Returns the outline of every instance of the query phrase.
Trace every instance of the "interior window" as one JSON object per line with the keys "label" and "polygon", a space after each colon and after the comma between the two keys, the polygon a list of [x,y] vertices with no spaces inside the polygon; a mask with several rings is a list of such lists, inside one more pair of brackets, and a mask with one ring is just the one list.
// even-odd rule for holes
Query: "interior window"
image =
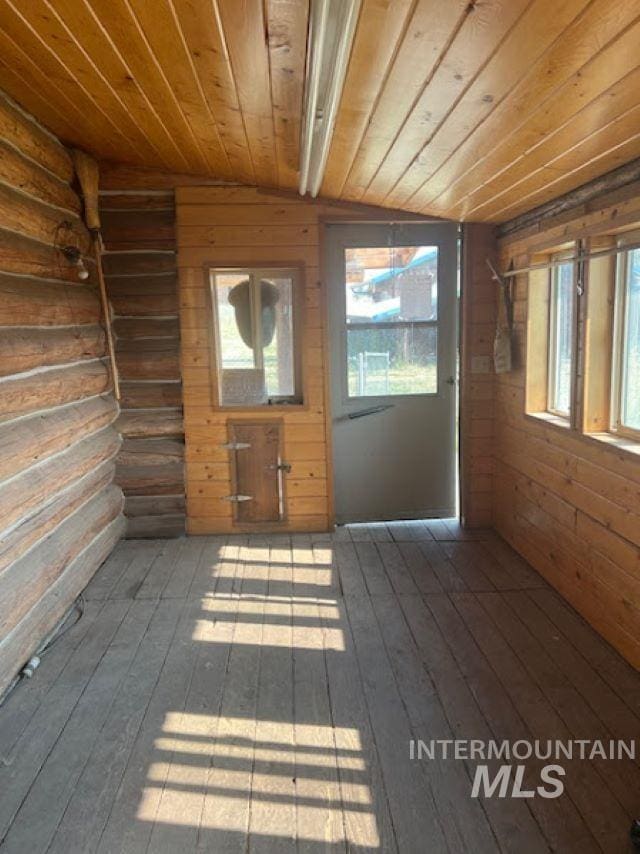
{"label": "interior window", "polygon": [[616,333],[614,337],[617,351],[614,355],[614,388],[616,392],[617,404],[614,409],[614,427],[621,432],[640,433],[640,249],[634,249],[620,255],[618,285],[616,299]]}
{"label": "interior window", "polygon": [[348,398],[377,396],[429,394],[437,393],[438,249],[433,246],[388,247],[358,247],[345,249],[347,376]]}
{"label": "interior window", "polygon": [[210,276],[217,361],[218,400],[221,406],[256,406],[283,403],[301,403],[295,336],[295,300],[297,271],[293,269],[264,270],[248,269],[212,270]]}
{"label": "interior window", "polygon": [[547,408],[551,413],[569,418],[571,408],[571,392],[573,360],[574,314],[575,285],[574,278],[574,262],[568,261],[564,263],[556,263],[550,270],[551,279],[549,313],[548,382]]}

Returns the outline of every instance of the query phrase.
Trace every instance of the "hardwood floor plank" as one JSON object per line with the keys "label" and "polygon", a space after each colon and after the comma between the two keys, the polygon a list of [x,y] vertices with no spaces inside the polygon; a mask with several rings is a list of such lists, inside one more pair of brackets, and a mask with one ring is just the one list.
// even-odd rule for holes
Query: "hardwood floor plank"
{"label": "hardwood floor plank", "polygon": [[366,595],[367,591],[366,584],[360,566],[354,545],[340,542],[336,543],[334,551],[337,571],[341,588],[344,595]]}
{"label": "hardwood floor plank", "polygon": [[192,602],[176,605],[181,611],[175,636],[150,700],[105,826],[96,848],[100,854],[117,851],[133,854],[146,851],[164,782],[164,776],[155,774],[156,740],[163,734],[173,735],[172,724],[175,716],[183,712],[199,646],[193,641],[194,624],[200,609],[200,602]]}
{"label": "hardwood floor plank", "polygon": [[[189,592],[190,597],[212,595],[219,589],[229,593],[236,576],[239,546],[244,544],[247,538],[242,538],[236,543],[232,537],[203,537],[203,544],[195,574]],[[179,562],[176,568],[176,572],[181,572]]]}
{"label": "hardwood floor plank", "polygon": [[501,589],[512,589],[512,582],[510,574],[484,549],[482,543],[476,542],[454,542],[444,544],[444,551],[458,571],[467,581],[467,587],[477,590],[494,588]]}
{"label": "hardwood floor plank", "polygon": [[[108,648],[129,607],[128,601],[105,603],[86,640],[74,653],[53,686],[45,696],[45,700],[16,744],[12,755],[0,770],[0,789],[2,793],[0,800],[0,839],[4,838],[11,823],[59,737],[92,675]],[[41,667],[46,668],[46,659]]]}
{"label": "hardwood floor plank", "polygon": [[161,551],[162,546],[160,540],[145,540],[136,544],[134,557],[113,587],[109,595],[109,599],[134,599],[141,587],[148,572]]}
{"label": "hardwood floor plank", "polygon": [[519,555],[500,537],[492,532],[483,535],[482,542],[485,548],[505,569],[509,574],[512,580],[512,587],[516,589],[520,588],[524,589],[531,588],[548,587],[547,582]]}
{"label": "hardwood floor plank", "polygon": [[354,640],[372,725],[380,758],[398,846],[400,852],[423,850],[426,843],[431,851],[445,851],[447,847],[435,806],[433,796],[418,765],[407,760],[411,730],[384,648],[369,601],[349,596],[344,598]]}
{"label": "hardwood floor plank", "polygon": [[504,593],[504,600],[510,605],[540,642],[564,675],[584,697],[615,738],[634,739],[640,729],[640,719],[607,683],[595,666],[576,649],[572,643],[567,643],[547,614],[535,603],[531,597],[519,592]]}
{"label": "hardwood floor plank", "polygon": [[[418,591],[424,593],[443,592],[443,587],[431,563],[420,545],[415,542],[401,542],[398,547],[401,555]],[[398,591],[398,595],[408,591]]]}
{"label": "hardwood floor plank", "polygon": [[392,592],[391,585],[386,573],[379,553],[374,543],[355,543],[355,548],[360,567],[369,595],[386,595]]}
{"label": "hardwood floor plank", "polygon": [[[477,654],[478,647],[490,661],[492,669],[491,705],[513,709],[515,727],[521,733],[511,732],[507,738],[567,739],[567,729],[532,681],[523,671],[513,652],[488,621],[482,617],[478,603],[473,594],[451,594],[456,606],[449,604],[447,619],[451,626],[458,624],[457,631],[466,655]],[[591,775],[581,766],[586,764],[574,761],[567,764],[567,797],[552,799],[532,798],[531,808],[550,842],[561,850],[569,850],[578,843],[586,851],[597,850],[599,846],[595,838],[600,820],[589,817],[580,809],[583,790],[580,784],[586,775],[588,784]],[[526,763],[532,784],[541,765],[541,760]],[[464,614],[464,627],[461,620],[460,614]],[[569,780],[577,781],[569,786]]]}
{"label": "hardwood floor plank", "polygon": [[[407,710],[414,739],[451,739],[452,732],[446,719],[436,690],[423,666],[396,597],[373,597],[372,603],[401,697]],[[448,846],[451,851],[496,852],[497,842],[479,800],[470,798],[471,780],[463,762],[437,758],[432,761],[414,760],[424,772],[435,800],[436,807]]]}
{"label": "hardwood floor plank", "polygon": [[[421,598],[405,596],[398,599],[425,667],[433,681],[455,739],[479,739],[485,744],[493,738],[504,736],[504,730],[492,728],[475,693],[475,678],[461,666],[448,644],[449,635],[445,638],[431,610]],[[512,799],[497,800],[487,797],[482,802],[494,832],[503,849],[508,852],[527,852],[535,854],[549,850],[540,828],[524,800]],[[489,769],[493,774],[497,762],[488,762]],[[444,597],[438,597],[438,601],[449,601]]]}
{"label": "hardwood floor plank", "polygon": [[[9,852],[127,852],[308,852],[502,851],[508,854],[626,850],[628,826],[640,807],[640,768],[636,762],[568,760],[563,798],[470,797],[478,759],[410,759],[410,740],[597,739],[635,738],[640,724],[640,677],[500,539],[483,531],[481,539],[422,538],[423,531],[390,525],[337,535],[292,534],[208,536],[120,545],[95,583],[83,617],[46,655],[33,680],[19,687],[0,710],[0,848]],[[524,787],[537,787],[543,760],[526,760]],[[485,760],[492,775],[504,760]]]}
{"label": "hardwood floor plank", "polygon": [[377,548],[385,571],[394,591],[397,595],[406,594],[418,594],[418,589],[403,557],[402,547],[409,544],[397,544],[393,542],[379,542]]}
{"label": "hardwood floor plank", "polygon": [[[590,739],[598,739],[607,744],[614,736],[614,732],[608,729],[565,676],[552,657],[547,654],[542,645],[530,632],[518,610],[513,610],[505,598],[497,594],[478,594],[478,600],[511,646],[528,672],[566,726],[570,735],[577,739],[588,733]],[[632,762],[595,759],[590,764],[606,784],[617,803],[605,795],[600,804],[603,813],[609,805],[611,817],[608,821],[613,828],[621,817],[619,806],[627,811],[627,824],[637,814],[640,807],[640,769]],[[520,604],[525,613],[527,608],[527,597]]]}
{"label": "hardwood floor plank", "polygon": [[[195,665],[182,714],[172,716],[170,736],[159,738],[156,743],[160,756],[167,768],[163,789],[156,812],[148,851],[169,853],[183,848],[196,849],[210,766],[222,752],[217,744],[218,723],[235,629],[239,600],[221,595],[220,599],[212,595],[201,602],[201,611],[197,613],[193,639],[197,647]],[[236,570],[239,547],[229,547],[229,554],[225,555]]]}
{"label": "hardwood floor plank", "polygon": [[[320,846],[327,851],[346,851],[336,753],[328,692],[325,662],[325,643],[335,647],[334,628],[328,633],[324,631],[317,597],[310,597],[304,602],[296,597],[293,604],[293,701],[294,711],[296,823],[297,849],[304,852],[313,852]],[[292,552],[294,593],[301,562],[307,559],[307,550],[302,552],[294,547]],[[311,749],[322,759],[322,763],[310,767],[308,755]],[[332,611],[331,606],[322,605],[322,611]]]}
{"label": "hardwood floor plank", "polygon": [[598,668],[601,676],[610,686],[636,714],[640,715],[640,681],[636,671],[593,629],[554,591],[549,588],[531,591],[530,595],[574,646]]}
{"label": "hardwood floor plank", "polygon": [[188,596],[195,577],[206,541],[203,537],[187,537],[181,551],[179,560],[162,593],[163,598],[183,598]]}
{"label": "hardwood floor plank", "polygon": [[386,524],[381,522],[377,522],[375,523],[369,523],[367,526],[368,531],[372,541],[377,542],[390,542],[394,540],[390,533]]}
{"label": "hardwood floor plank", "polygon": [[3,843],[6,852],[45,851],[50,843],[74,790],[118,691],[147,628],[155,607],[155,603],[141,602],[131,604],[115,635],[113,642],[96,668],[57,741],[22,804]]}
{"label": "hardwood floor plank", "polygon": [[[430,571],[436,577],[444,591],[464,590],[468,589],[466,581],[453,564],[447,557],[441,542],[420,542],[419,547],[420,551]],[[422,592],[435,592],[426,590]]]}
{"label": "hardwood floor plank", "polygon": [[186,542],[186,538],[176,538],[165,543],[136,593],[136,599],[158,599],[162,596],[167,585],[178,566],[183,548]]}
{"label": "hardwood floor plank", "polygon": [[256,712],[258,700],[262,635],[263,627],[261,622],[244,622],[243,615],[252,614],[260,618],[263,613],[268,586],[268,548],[251,537],[249,543],[240,549],[238,578],[241,586],[235,630],[218,724],[217,739],[225,745],[225,751],[211,766],[208,773],[198,841],[200,849],[226,852],[245,852],[250,818],[251,784],[255,751],[256,729]]}
{"label": "hardwood floor plank", "polygon": [[136,544],[132,541],[123,541],[118,544],[116,548],[99,569],[83,592],[84,599],[102,601],[110,598],[111,592],[133,560],[136,554]]}
{"label": "hardwood floor plank", "polygon": [[293,584],[292,550],[288,536],[283,542],[272,537],[269,549],[269,585],[274,574],[282,594],[265,603],[257,710],[254,769],[251,784],[251,799],[248,850],[268,854],[275,851],[290,852],[296,851],[296,755],[295,748],[292,604]]}
{"label": "hardwood floor plank", "polygon": [[343,649],[331,650],[325,639],[327,677],[336,750],[346,841],[352,850],[398,852],[381,765],[369,716],[353,638],[349,626],[344,600],[340,599],[336,605]]}
{"label": "hardwood floor plank", "polygon": [[7,766],[13,762],[12,753],[14,746],[38,711],[70,659],[91,630],[99,613],[103,606],[101,602],[90,601],[83,604],[81,617],[78,621],[78,612],[74,609],[61,629],[61,634],[56,637],[49,649],[40,655],[46,666],[41,668],[36,679],[23,679],[3,702],[0,713],[2,724],[0,731],[0,763]]}
{"label": "hardwood floor plank", "polygon": [[347,526],[352,542],[356,543],[363,542],[371,542],[373,539],[369,525],[362,523],[352,523]]}
{"label": "hardwood floor plank", "polygon": [[48,849],[50,853],[66,854],[71,851],[93,852],[97,847],[150,699],[174,636],[181,607],[173,603],[160,603],[153,615],[148,628],[101,731],[93,751],[89,756],[54,837]]}

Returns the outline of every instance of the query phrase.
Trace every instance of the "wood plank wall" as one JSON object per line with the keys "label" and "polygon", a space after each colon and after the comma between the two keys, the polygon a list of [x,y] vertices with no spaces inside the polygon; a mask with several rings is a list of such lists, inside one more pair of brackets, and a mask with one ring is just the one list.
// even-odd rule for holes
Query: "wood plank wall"
{"label": "wood plank wall", "polygon": [[469,528],[491,527],[493,518],[493,458],[494,402],[493,341],[495,335],[497,306],[496,287],[486,262],[488,257],[496,265],[495,229],[491,224],[465,224],[463,231],[462,284],[460,327],[461,331],[460,398],[460,510],[462,523]]}
{"label": "wood plank wall", "polygon": [[178,231],[182,360],[186,445],[188,531],[193,534],[232,531],[231,503],[220,499],[231,492],[229,453],[219,446],[226,441],[228,413],[215,410],[212,400],[208,304],[204,265],[256,265],[272,263],[304,266],[303,379],[306,395],[306,408],[286,411],[263,408],[232,413],[234,419],[247,418],[282,418],[284,425],[284,456],[293,467],[286,484],[287,522],[283,530],[326,531],[331,514],[328,463],[329,456],[325,418],[325,370],[323,293],[320,268],[320,220],[328,206],[240,187],[178,188],[176,192]]}
{"label": "wood plank wall", "polygon": [[[519,368],[496,379],[494,511],[495,527],[600,633],[633,664],[640,668],[640,456],[525,414],[526,332],[529,276],[517,277],[515,311]],[[576,238],[603,235],[640,223],[640,184],[635,183],[514,232],[500,241],[501,266],[504,270],[512,259],[517,267],[526,266],[534,254]]]}
{"label": "wood plank wall", "polygon": [[[61,619],[124,532],[122,491],[113,484],[115,461],[122,440],[113,426],[119,411],[111,391],[94,269],[88,282],[83,284],[55,248],[56,235],[87,249],[89,239],[80,219],[81,202],[72,188],[73,168],[64,146],[0,94],[0,694],[19,669]],[[63,232],[57,228],[63,219],[73,224]]]}
{"label": "wood plank wall", "polygon": [[[117,461],[116,481],[124,490],[128,537],[171,537],[185,533],[184,440],[182,417],[182,388],[180,375],[177,276],[175,249],[175,209],[173,188],[149,186],[134,173],[115,183],[112,169],[101,183],[100,210],[106,250],[104,265],[107,289],[113,313],[113,326],[116,339],[116,357],[121,383],[121,413],[118,424],[124,440]],[[105,189],[103,184],[113,187],[117,183],[118,189]]]}

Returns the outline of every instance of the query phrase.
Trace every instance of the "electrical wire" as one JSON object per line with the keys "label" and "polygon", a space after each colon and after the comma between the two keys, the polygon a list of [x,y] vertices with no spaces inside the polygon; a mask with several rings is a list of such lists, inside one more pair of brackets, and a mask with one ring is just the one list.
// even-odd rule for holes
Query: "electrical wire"
{"label": "electrical wire", "polygon": [[[47,653],[72,629],[76,626],[84,615],[85,607],[85,600],[81,593],[76,599],[64,619],[59,625],[57,629],[33,655],[41,658]],[[0,698],[0,707],[3,705],[18,686],[25,678],[26,678],[23,668],[9,685]],[[72,613],[75,609],[77,613],[75,620],[67,625]]]}

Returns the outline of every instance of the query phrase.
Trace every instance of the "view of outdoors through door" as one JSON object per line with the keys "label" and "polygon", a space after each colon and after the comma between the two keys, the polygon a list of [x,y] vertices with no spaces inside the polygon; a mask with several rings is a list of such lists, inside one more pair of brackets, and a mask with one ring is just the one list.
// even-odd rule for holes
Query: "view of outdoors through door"
{"label": "view of outdoors through door", "polygon": [[331,225],[327,229],[331,358],[331,390],[336,518],[339,523],[454,516],[456,507],[455,469],[457,234],[455,223]]}
{"label": "view of outdoors through door", "polygon": [[434,246],[378,248],[358,247],[345,249],[346,314],[348,361],[348,397],[433,393],[437,392],[437,281],[438,249]]}

